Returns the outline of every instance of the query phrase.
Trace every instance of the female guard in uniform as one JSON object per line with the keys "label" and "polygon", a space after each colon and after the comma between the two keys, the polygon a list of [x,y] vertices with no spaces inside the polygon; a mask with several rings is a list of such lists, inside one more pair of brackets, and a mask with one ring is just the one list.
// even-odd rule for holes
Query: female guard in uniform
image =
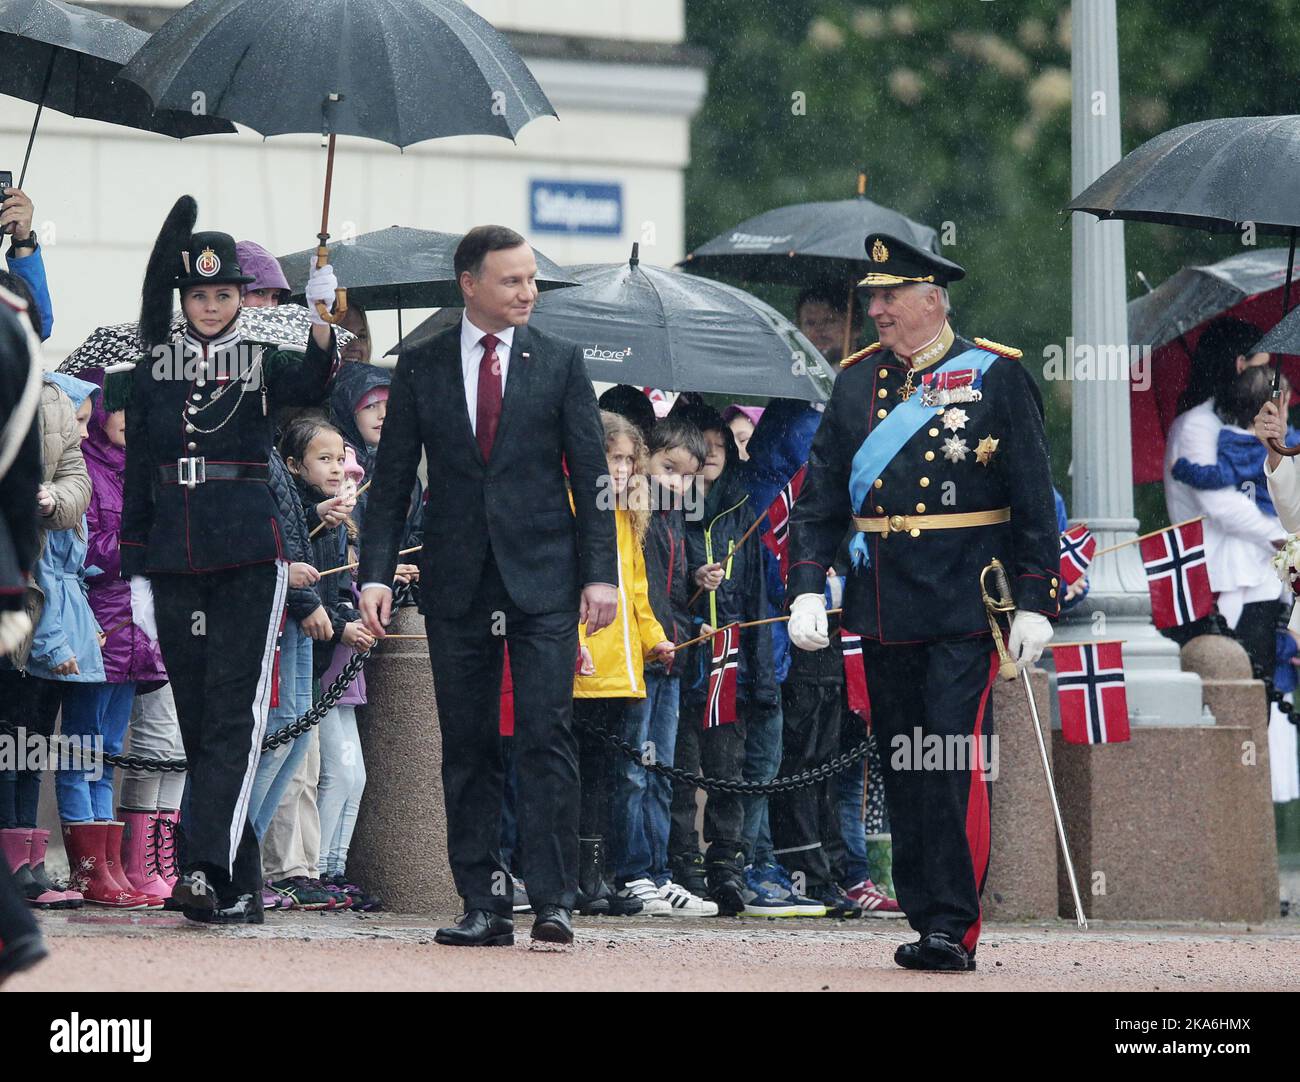
{"label": "female guard in uniform", "polygon": [[[152,250],[143,291],[140,333],[148,354],[133,371],[127,414],[127,442],[121,542],[122,573],[132,584],[133,613],[157,637],[172,685],[189,769],[190,789],[184,823],[185,857],[173,896],[189,919],[209,923],[262,923],[260,853],[246,813],[270,704],[273,656],[288,584],[288,567],[267,478],[276,407],[314,404],[322,402],[335,357],[332,328],[317,316],[313,301],[331,302],[336,284],[331,268],[314,271],[306,292],[313,325],[305,354],[243,339],[239,323],[241,285],[252,280],[240,268],[233,238],[221,232],[192,232],[198,206],[186,195],[174,206]],[[179,290],[185,322],[181,331],[171,330],[173,289]]]}

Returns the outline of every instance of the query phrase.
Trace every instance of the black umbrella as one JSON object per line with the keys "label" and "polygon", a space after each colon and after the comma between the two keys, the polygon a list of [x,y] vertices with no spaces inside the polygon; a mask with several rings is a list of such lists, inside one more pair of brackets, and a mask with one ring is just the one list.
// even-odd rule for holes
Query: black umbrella
{"label": "black umbrella", "polygon": [[[626,263],[579,265],[565,268],[578,287],[550,292],[539,299],[529,325],[581,346],[591,379],[661,389],[823,401],[828,397],[835,374],[816,348],[779,312],[739,288],[686,273],[641,264],[637,244]],[[443,309],[417,328],[395,351],[410,349],[460,317],[455,309]]]}
{"label": "black umbrella", "polygon": [[115,18],[56,0],[0,0],[0,93],[38,104],[17,187],[22,187],[42,111],[46,106],[68,115],[108,122],[178,138],[236,131],[230,123],[209,117],[193,115],[188,102],[179,110],[156,110],[148,95],[132,82],[117,79],[123,67],[148,39],[149,35]]}
{"label": "black umbrella", "polygon": [[[1217,232],[1233,232],[1250,227],[1258,234],[1287,235],[1289,242],[1287,266],[1281,297],[1281,314],[1289,312],[1297,232],[1300,228],[1300,188],[1295,181],[1300,172],[1300,115],[1222,118],[1189,124],[1167,131],[1136,148],[1079,194],[1065,209],[1092,213],[1103,219],[1117,219],[1175,225]],[[1285,455],[1300,454],[1300,448],[1287,448],[1272,440],[1274,449]]]}
{"label": "black umbrella", "polygon": [[854,289],[869,269],[863,242],[869,233],[884,232],[938,254],[938,235],[933,229],[865,198],[866,176],[859,173],[857,197],[853,199],[785,205],[746,220],[693,250],[679,266],[697,275],[716,276],[781,285],[805,286],[817,281],[846,286],[851,304]]}
{"label": "black umbrella", "polygon": [[[357,135],[404,147],[426,139],[465,134],[487,134],[511,138],[534,117],[556,114],[525,64],[496,28],[457,0],[195,0],[169,19],[125,69],[123,76],[140,84],[160,107],[188,107],[196,91],[205,95],[209,111],[268,135],[316,132],[330,136],[317,265],[328,263],[328,220],[336,135]],[[331,320],[337,320],[347,307],[341,290]]]}
{"label": "black umbrella", "polygon": [[[464,235],[394,226],[336,244],[331,258],[341,278],[349,283],[348,289],[351,299],[367,308],[398,311],[400,339],[402,308],[429,308],[460,304],[461,296],[454,269],[454,253]],[[303,294],[315,248],[278,257],[292,293],[297,297]],[[534,249],[538,267],[537,287],[542,291],[577,284],[556,264]]]}

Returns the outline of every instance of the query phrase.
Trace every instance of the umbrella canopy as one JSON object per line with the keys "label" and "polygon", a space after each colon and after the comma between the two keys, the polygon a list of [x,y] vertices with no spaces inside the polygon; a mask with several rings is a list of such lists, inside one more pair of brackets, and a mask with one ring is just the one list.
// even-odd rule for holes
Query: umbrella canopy
{"label": "umbrella canopy", "polygon": [[777,208],[746,220],[693,250],[679,266],[697,275],[730,277],[753,282],[802,286],[821,281],[844,283],[860,281],[869,268],[863,244],[868,233],[884,232],[936,253],[939,249],[936,231],[861,196],[853,199],[797,204]]}
{"label": "umbrella canopy", "polygon": [[[454,269],[454,253],[464,235],[393,226],[335,244],[330,258],[340,281],[346,284],[350,300],[372,309],[430,308],[459,304],[462,300]],[[316,251],[315,247],[278,258],[295,298],[301,297]],[[558,265],[534,249],[538,267],[537,288],[542,291],[576,284]]]}
{"label": "umbrella canopy", "polygon": [[134,83],[118,78],[122,68],[149,39],[149,35],[115,18],[56,0],[0,0],[0,92],[72,116],[113,123],[178,138],[235,131],[230,123],[210,117],[192,115],[190,101],[176,110],[157,110],[147,94]]}
{"label": "umbrella canopy", "polygon": [[[73,374],[89,369],[139,361],[147,352],[139,336],[138,322],[100,326],[58,366],[58,371]],[[306,309],[297,305],[282,305],[275,307],[241,308],[238,327],[246,340],[280,346],[284,348],[305,350],[312,325]],[[343,348],[355,337],[343,328],[335,328],[336,347],[340,360]],[[173,336],[184,328],[184,318],[177,313],[171,324]]]}
{"label": "umbrella canopy", "polygon": [[1090,212],[1105,220],[1111,218],[1176,225],[1216,232],[1237,232],[1244,223],[1253,223],[1257,233],[1287,235],[1300,226],[1300,186],[1294,182],[1300,162],[1300,115],[1222,118],[1184,125],[1159,135],[1133,150],[1070,202],[1066,210]]}
{"label": "umbrella canopy", "polygon": [[1300,388],[1300,309],[1295,309],[1277,324],[1252,348],[1257,353],[1283,354],[1282,365],[1292,388]]}
{"label": "umbrella canopy", "polygon": [[[1279,248],[1246,252],[1212,265],[1183,268],[1146,295],[1129,302],[1128,309],[1131,342],[1152,347],[1148,371],[1130,384],[1133,473],[1135,484],[1162,480],[1167,432],[1176,416],[1179,399],[1188,382],[1193,358],[1201,335],[1212,320],[1221,317],[1237,318],[1265,329],[1278,319],[1288,252]],[[1300,358],[1283,358],[1279,361],[1293,386],[1300,386]],[[1260,345],[1255,352],[1284,352]]]}
{"label": "umbrella canopy", "polygon": [[[671,270],[640,264],[635,245],[631,261],[617,264],[588,264],[564,268],[579,285],[540,297],[529,325],[562,339],[580,344],[591,380],[675,390],[822,401],[829,397],[835,373],[817,350],[781,313],[736,287]],[[459,310],[445,309],[435,314],[395,348],[397,352],[411,348],[459,319]]]}
{"label": "umbrella canopy", "polygon": [[556,114],[525,64],[493,25],[456,0],[196,0],[168,19],[126,68],[123,76],[141,85],[159,106],[188,109],[197,91],[206,97],[208,113],[241,123],[267,136],[290,133],[327,133],[367,137],[403,147],[428,139],[465,134],[489,134],[511,138],[534,117]]}

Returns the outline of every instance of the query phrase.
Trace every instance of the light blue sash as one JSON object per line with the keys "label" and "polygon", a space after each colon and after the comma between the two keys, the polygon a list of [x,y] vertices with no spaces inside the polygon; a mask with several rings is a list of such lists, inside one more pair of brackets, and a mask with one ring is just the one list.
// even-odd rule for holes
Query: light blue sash
{"label": "light blue sash", "polygon": [[[852,514],[857,515],[876,479],[913,436],[933,418],[935,408],[922,405],[922,388],[918,388],[915,394],[892,410],[886,418],[873,428],[854,456],[849,485]],[[947,359],[932,371],[937,373],[956,368],[976,370],[981,376],[999,356],[987,350],[973,348]],[[854,568],[863,569],[870,565],[870,557],[865,534],[859,532],[852,539],[850,547]]]}

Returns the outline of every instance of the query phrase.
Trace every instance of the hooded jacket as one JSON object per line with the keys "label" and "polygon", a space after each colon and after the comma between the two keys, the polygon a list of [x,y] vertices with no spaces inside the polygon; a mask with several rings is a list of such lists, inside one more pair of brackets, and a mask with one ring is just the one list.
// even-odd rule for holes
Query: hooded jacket
{"label": "hooded jacket", "polygon": [[[96,396],[82,449],[91,482],[91,498],[86,514],[88,535],[85,559],[88,596],[93,615],[106,636],[101,649],[106,683],[144,683],[141,692],[155,690],[168,679],[159,648],[132,620],[130,584],[120,577],[120,553],[119,544],[124,483],[125,449],[112,444],[104,428],[108,416],[100,396]],[[84,373],[86,380],[102,386],[103,370]]]}
{"label": "hooded jacket", "polygon": [[[351,576],[345,573],[338,573],[319,580],[318,587],[321,599],[333,627],[333,634],[330,640],[313,640],[313,674],[317,679],[327,670],[333,660],[334,648],[340,644],[345,624],[361,619],[353,601]],[[319,570],[326,570],[338,566],[339,553],[345,550],[346,526],[340,525],[320,530],[311,540],[311,563]],[[327,497],[301,477],[296,474],[293,478],[309,534],[322,523],[316,512],[316,505]]]}
{"label": "hooded jacket", "polygon": [[[693,623],[687,604],[692,587],[693,567],[689,566],[686,544],[686,523],[683,511],[651,480],[653,509],[644,541],[644,558],[651,608],[669,640],[675,643],[685,641],[694,636]],[[646,672],[661,674],[681,674],[685,657],[675,659],[666,665],[660,661],[646,662]]]}
{"label": "hooded jacket", "polygon": [[[705,500],[701,520],[687,524],[687,553],[691,568],[714,562],[723,562],[726,577],[716,591],[702,593],[691,612],[696,623],[707,622],[715,628],[731,623],[764,619],[768,614],[762,564],[763,543],[755,535],[740,543],[757,516],[737,461],[731,461],[711,487]],[[737,682],[737,700],[753,702],[764,707],[774,707],[779,700],[774,673],[770,624],[742,630]],[[703,698],[707,687],[709,650],[694,651],[690,663],[691,676],[684,680],[682,695],[692,702]]]}
{"label": "hooded jacket", "polygon": [[[105,682],[105,676],[97,634],[99,630],[87,597],[86,577],[87,529],[83,513],[72,526],[65,529],[48,529],[34,576],[40,599],[39,620],[32,620],[35,626],[29,653],[23,666],[30,674],[48,679],[87,683]],[[87,397],[98,393],[99,388],[85,380],[59,373],[47,373],[44,378],[71,407],[73,431],[77,435],[75,414]],[[52,669],[75,656],[80,673],[56,676]],[[81,456],[78,438],[75,444],[78,460]],[[89,478],[86,474],[87,504],[89,500]]]}
{"label": "hooded jacket", "polygon": [[[275,500],[277,515],[284,539],[285,555],[289,561],[315,564],[303,508],[295,482],[277,448],[272,450],[268,458],[268,482]],[[291,587],[287,591],[286,612],[290,618],[300,622],[322,605],[321,592],[316,586]]]}

